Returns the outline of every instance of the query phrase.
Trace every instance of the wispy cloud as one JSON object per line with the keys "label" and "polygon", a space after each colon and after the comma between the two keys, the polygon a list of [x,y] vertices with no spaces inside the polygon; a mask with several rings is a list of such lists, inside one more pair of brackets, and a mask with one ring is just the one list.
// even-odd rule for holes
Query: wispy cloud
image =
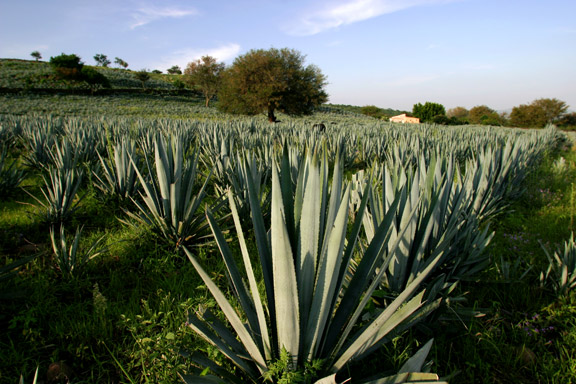
{"label": "wispy cloud", "polygon": [[153,68],[166,69],[176,65],[183,69],[185,68],[187,64],[200,58],[203,56],[211,56],[215,58],[220,62],[227,62],[235,58],[241,52],[241,45],[234,43],[229,43],[217,47],[201,49],[194,48],[178,50],[173,53],[162,61],[154,65]]}
{"label": "wispy cloud", "polygon": [[351,0],[339,1],[341,2],[326,1],[326,4],[318,10],[310,12],[297,20],[296,23],[286,28],[288,34],[304,36],[317,34],[329,29],[331,29],[395,12],[411,7],[425,5],[441,4],[454,0]]}
{"label": "wispy cloud", "polygon": [[142,6],[132,13],[133,22],[130,26],[131,30],[150,23],[157,20],[165,18],[177,18],[199,14],[197,10],[189,8],[187,9],[171,7]]}

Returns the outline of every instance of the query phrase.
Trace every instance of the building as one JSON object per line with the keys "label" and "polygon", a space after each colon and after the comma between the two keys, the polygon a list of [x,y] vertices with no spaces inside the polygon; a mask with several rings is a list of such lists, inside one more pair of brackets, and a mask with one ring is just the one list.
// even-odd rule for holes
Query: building
{"label": "building", "polygon": [[400,115],[394,116],[389,118],[389,122],[402,123],[418,124],[420,123],[420,119],[419,118],[407,116],[406,114],[402,114]]}

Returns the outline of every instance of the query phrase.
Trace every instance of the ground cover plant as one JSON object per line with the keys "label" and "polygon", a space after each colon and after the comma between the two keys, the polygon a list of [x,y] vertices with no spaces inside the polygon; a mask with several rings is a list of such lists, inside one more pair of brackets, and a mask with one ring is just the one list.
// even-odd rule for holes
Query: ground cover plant
{"label": "ground cover plant", "polygon": [[[41,380],[80,383],[178,382],[196,377],[197,382],[316,382],[341,382],[351,376],[357,383],[392,377],[403,382],[574,382],[574,338],[573,245],[576,157],[564,135],[552,128],[530,131],[484,127],[400,126],[328,107],[322,113],[300,118],[280,117],[281,124],[268,124],[267,117],[233,118],[181,98],[8,95],[0,107],[0,129],[6,167],[20,179],[0,198],[0,326],[0,382],[32,381],[38,366]],[[66,198],[67,213],[48,214],[49,185],[58,185],[55,168],[83,173]],[[182,198],[180,175],[195,164],[182,196],[204,196],[190,211]],[[312,129],[315,123],[325,123],[325,133]]]}

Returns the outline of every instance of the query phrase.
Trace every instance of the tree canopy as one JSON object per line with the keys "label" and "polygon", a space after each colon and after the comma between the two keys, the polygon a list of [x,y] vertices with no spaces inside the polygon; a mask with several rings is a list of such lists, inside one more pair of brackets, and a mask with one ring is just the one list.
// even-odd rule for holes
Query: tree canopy
{"label": "tree canopy", "polygon": [[510,116],[510,124],[517,127],[536,128],[540,128],[552,123],[556,122],[562,118],[568,108],[565,102],[554,98],[555,99],[541,98],[543,99],[538,99],[527,105],[523,104],[512,109]]}
{"label": "tree canopy", "polygon": [[126,68],[128,67],[128,63],[122,59],[118,57],[115,57],[115,59],[114,63],[118,65],[119,67]]}
{"label": "tree canopy", "polygon": [[221,83],[222,73],[226,66],[222,63],[218,63],[214,57],[208,56],[203,56],[202,58],[189,63],[184,71],[185,75],[185,82],[189,84],[190,86],[199,88],[205,98],[205,105],[208,106],[210,101],[219,91]]}
{"label": "tree canopy", "polygon": [[485,105],[481,105],[473,107],[469,112],[468,117],[468,122],[472,124],[485,125],[502,125],[504,119],[494,110]]}
{"label": "tree canopy", "polygon": [[31,54],[32,57],[35,58],[36,61],[38,61],[43,58],[42,57],[41,53],[38,51],[33,51]]}
{"label": "tree canopy", "polygon": [[291,115],[300,115],[311,114],[316,107],[327,101],[328,96],[324,89],[327,79],[315,65],[304,65],[305,57],[298,51],[286,48],[280,49],[266,49],[252,50],[245,54],[236,58],[232,66],[224,71],[220,90],[218,107],[225,112],[237,114],[255,115],[262,113],[266,114],[270,122],[276,122],[275,112],[279,111]]}
{"label": "tree canopy", "polygon": [[96,54],[94,57],[95,62],[96,60],[97,65],[104,67],[108,67],[111,63],[111,62],[106,55],[102,54]]}
{"label": "tree canopy", "polygon": [[416,117],[420,118],[421,121],[426,122],[433,122],[437,116],[445,116],[446,114],[445,108],[442,104],[430,102],[426,102],[425,104],[418,103],[413,106],[412,114]]}
{"label": "tree canopy", "polygon": [[182,73],[182,71],[180,67],[176,65],[175,65],[166,70],[168,74],[174,74],[181,75]]}

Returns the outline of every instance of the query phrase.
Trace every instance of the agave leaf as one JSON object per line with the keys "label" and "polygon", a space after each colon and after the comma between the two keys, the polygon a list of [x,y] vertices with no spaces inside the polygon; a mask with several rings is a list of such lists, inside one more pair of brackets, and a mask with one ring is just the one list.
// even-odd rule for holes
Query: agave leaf
{"label": "agave leaf", "polygon": [[434,339],[431,339],[421,348],[409,359],[404,363],[398,372],[398,373],[421,372],[422,368],[426,362],[427,357],[432,346]]}
{"label": "agave leaf", "polygon": [[248,279],[250,288],[252,295],[258,321],[258,329],[262,336],[262,341],[266,359],[267,361],[272,359],[272,354],[271,349],[270,338],[266,321],[265,313],[258,287],[247,246],[245,241],[236,206],[232,197],[232,191],[228,191],[230,205],[242,254],[246,272]]}
{"label": "agave leaf", "polygon": [[276,322],[278,342],[278,348],[285,348],[292,357],[295,365],[297,361],[300,341],[300,310],[298,297],[297,279],[293,255],[284,215],[284,207],[278,175],[274,164],[272,171],[272,214],[271,232],[272,260],[274,291],[274,301],[276,316]]}
{"label": "agave leaf", "polygon": [[319,348],[320,339],[323,334],[330,315],[334,311],[332,305],[338,293],[337,286],[339,277],[339,273],[342,261],[343,251],[348,219],[348,202],[350,194],[350,187],[348,187],[345,194],[333,223],[328,221],[328,224],[331,228],[330,235],[326,242],[327,245],[320,260],[316,282],[314,289],[312,301],[307,328],[305,332],[305,357],[310,360],[316,355]]}
{"label": "agave leaf", "polygon": [[254,340],[232,306],[228,301],[223,293],[210,278],[209,276],[186,247],[182,247],[189,259],[222,310],[230,323],[238,335],[243,345],[260,371],[262,372],[266,370],[266,364],[261,352]]}
{"label": "agave leaf", "polygon": [[[219,248],[228,271],[230,280],[235,292],[246,315],[253,333],[258,335],[262,333],[260,327],[261,323],[256,312],[254,303],[252,300],[250,295],[245,286],[237,266],[231,252],[221,231],[216,224],[216,221],[210,211],[207,209],[206,216]],[[255,342],[259,344],[260,339],[256,338]],[[258,346],[262,349],[262,344]],[[233,200],[229,200],[233,203]]]}

